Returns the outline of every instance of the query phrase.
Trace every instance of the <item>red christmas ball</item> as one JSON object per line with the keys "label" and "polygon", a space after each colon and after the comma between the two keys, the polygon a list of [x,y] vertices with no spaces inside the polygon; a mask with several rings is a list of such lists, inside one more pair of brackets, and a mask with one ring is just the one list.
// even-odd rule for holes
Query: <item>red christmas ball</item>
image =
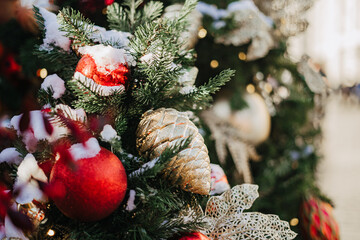
{"label": "red christmas ball", "polygon": [[97,66],[93,57],[88,54],[85,54],[78,63],[76,68],[76,72],[80,72],[82,74],[86,77],[91,79],[98,84],[104,86],[116,86],[123,85],[127,82],[129,73],[129,68],[122,64],[116,64],[116,66],[108,65],[110,66],[102,66],[102,71],[99,71],[98,66]]}
{"label": "red christmas ball", "polygon": [[46,160],[40,163],[38,163],[39,167],[42,169],[48,179],[50,176],[50,174],[54,164],[55,163],[51,160]]}
{"label": "red christmas ball", "polygon": [[337,223],[332,213],[333,209],[330,204],[323,201],[316,197],[311,196],[305,200],[302,204],[300,211],[300,221],[303,232],[305,239],[318,240],[336,240],[340,239],[339,228]]}
{"label": "red christmas ball", "polygon": [[111,214],[120,204],[125,196],[127,185],[127,178],[125,170],[119,159],[111,152],[103,148],[94,157],[78,159],[73,163],[76,165],[69,164],[69,160],[64,157],[60,156],[60,158],[55,164],[51,172],[50,179],[50,184],[62,184],[65,188],[65,196],[60,198],[53,199],[55,204],[63,214],[71,218],[83,221],[96,221],[104,218]]}
{"label": "red christmas ball", "polygon": [[177,240],[210,240],[210,239],[201,233],[197,232],[193,233],[190,233],[182,236]]}

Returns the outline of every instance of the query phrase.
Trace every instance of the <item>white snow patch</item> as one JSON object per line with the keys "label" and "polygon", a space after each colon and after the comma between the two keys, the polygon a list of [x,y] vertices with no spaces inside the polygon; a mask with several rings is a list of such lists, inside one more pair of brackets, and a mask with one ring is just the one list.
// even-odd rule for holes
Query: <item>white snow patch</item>
{"label": "white snow patch", "polygon": [[243,1],[238,1],[230,3],[227,8],[228,15],[229,15],[235,12],[239,12],[249,10],[251,10],[259,14],[259,16],[270,28],[274,24],[273,20],[269,17],[263,14],[254,3],[252,0],[241,0]]}
{"label": "white snow patch", "polygon": [[127,47],[129,43],[129,39],[132,35],[130,33],[113,30],[106,30],[105,28],[97,26],[94,26],[94,31],[90,36],[90,38],[94,40],[96,42],[104,43],[109,42],[114,44],[111,45],[118,47]]}
{"label": "white snow patch", "polygon": [[185,95],[185,94],[189,94],[195,91],[196,89],[196,87],[194,86],[186,86],[182,88],[178,91],[182,94]]}
{"label": "white snow patch", "polygon": [[22,115],[21,113],[20,115],[16,115],[11,118],[10,122],[10,126],[13,127],[16,131],[17,129],[18,134],[20,134],[19,126]]}
{"label": "white snow patch", "polygon": [[0,163],[4,162],[16,164],[19,165],[22,160],[22,159],[19,152],[16,151],[16,148],[5,148],[0,154]]}
{"label": "white snow patch", "polygon": [[117,135],[117,133],[113,127],[111,125],[107,124],[103,127],[103,129],[100,134],[102,139],[107,142],[109,142],[115,139],[116,140],[121,138]]}
{"label": "white snow patch", "polygon": [[181,64],[175,64],[173,61],[171,64],[167,69],[170,71],[172,71],[178,68],[181,68],[182,67]]}
{"label": "white snow patch", "polygon": [[228,5],[227,10],[229,13],[239,11],[250,9],[256,11],[258,11],[258,9],[252,0],[243,0],[239,1],[233,2]]}
{"label": "white snow patch", "polygon": [[29,8],[32,8],[33,4],[34,5],[38,7],[49,8],[51,7],[51,5],[49,1],[50,0],[21,0],[21,6]]}
{"label": "white snow patch", "polygon": [[42,50],[50,51],[53,49],[50,44],[53,44],[65,50],[65,51],[69,51],[70,49],[70,39],[66,37],[65,36],[65,32],[59,30],[60,25],[59,24],[57,20],[57,16],[53,13],[50,12],[43,8],[39,8],[39,10],[41,14],[44,19],[45,31],[45,38],[43,39],[43,43],[40,47],[39,49]]}
{"label": "white snow patch", "polygon": [[45,139],[49,137],[49,135],[46,130],[44,122],[44,116],[41,110],[30,111],[30,126],[33,131],[34,135],[37,140],[41,140]]}
{"label": "white snow patch", "polygon": [[48,90],[46,89],[51,88],[53,91],[53,98],[57,99],[61,97],[64,93],[66,89],[65,86],[64,80],[60,78],[57,74],[53,74],[48,76],[44,79],[44,81],[41,85],[41,89]]}
{"label": "white snow patch", "polygon": [[10,119],[6,116],[2,116],[4,117],[0,118],[0,127],[9,128],[11,128]]}
{"label": "white snow patch", "polygon": [[74,80],[75,79],[81,82],[86,86],[90,88],[92,89],[90,90],[96,91],[99,95],[103,96],[107,96],[111,95],[115,92],[119,92],[118,91],[122,92],[126,89],[125,88],[123,85],[115,86],[104,86],[97,83],[93,80],[85,76],[81,73],[79,72],[75,72],[74,76]]}
{"label": "white snow patch", "polygon": [[38,7],[48,8],[51,7],[51,3],[50,5],[49,0],[21,0],[21,6],[27,7],[28,8],[32,8],[33,4],[34,5]]}
{"label": "white snow patch", "polygon": [[[62,104],[57,104],[53,110],[55,114],[58,110],[62,110],[62,114],[67,118],[72,120],[81,122],[85,122],[87,118],[86,115],[85,111],[81,108],[77,109],[72,109],[70,106]],[[62,124],[57,116],[56,116],[49,119],[50,122],[53,127],[53,132],[51,136],[46,139],[51,143],[69,134],[71,132],[70,131],[67,127]]]}
{"label": "white snow patch", "polygon": [[130,190],[129,195],[129,197],[127,203],[126,209],[127,211],[131,211],[135,209],[136,207],[136,205],[134,204],[136,192],[135,190]]}
{"label": "white snow patch", "polygon": [[208,15],[212,17],[213,19],[217,20],[227,15],[227,11],[223,9],[218,9],[215,5],[211,5],[200,1],[197,6],[196,9],[201,13],[204,15]]}
{"label": "white snow patch", "polygon": [[100,151],[101,149],[99,144],[96,138],[89,138],[84,144],[82,143],[75,144],[70,147],[69,151],[75,161],[82,159],[88,158],[92,158],[96,156]]}
{"label": "white snow patch", "polygon": [[19,190],[19,194],[15,199],[17,203],[23,204],[30,203],[35,199],[39,201],[45,201],[46,197],[42,191],[39,188],[38,182],[34,178],[40,181],[47,182],[47,178],[42,169],[38,166],[37,162],[32,154],[27,154],[26,156],[18,168],[17,174],[17,178],[14,185],[14,189]]}
{"label": "white snow patch", "polygon": [[182,69],[181,71],[182,75],[179,77],[178,81],[179,83],[183,83],[190,82],[192,85],[195,81],[198,73],[198,68],[194,67],[193,67],[188,70],[189,69]]}
{"label": "white snow patch", "polygon": [[94,60],[97,66],[97,70],[105,74],[110,72],[116,70],[120,64],[124,65],[126,64],[130,66],[136,65],[135,59],[124,49],[120,49],[114,48],[110,46],[105,46],[100,44],[93,46],[88,46],[80,47],[78,51],[82,54],[89,54]]}
{"label": "white snow patch", "polygon": [[[263,14],[257,7],[252,0],[243,0],[241,1],[237,1],[233,2],[228,5],[227,9],[218,9],[215,5],[211,5],[200,1],[197,6],[196,9],[201,13],[204,15],[207,15],[211,17],[215,20],[218,20],[225,17],[229,17],[232,13],[239,12],[247,10],[251,10],[259,14],[260,18],[261,18],[271,27],[274,23],[272,19],[269,17]],[[219,21],[217,21],[213,23],[215,28],[218,29],[224,27],[225,22]]]}
{"label": "white snow patch", "polygon": [[153,53],[149,53],[145,55],[140,58],[140,61],[143,63],[147,63],[145,64],[151,65],[154,60],[154,55]]}
{"label": "white snow patch", "polygon": [[52,106],[48,103],[44,105],[43,105],[41,109],[43,110],[50,109],[51,109]]}
{"label": "white snow patch", "polygon": [[129,176],[130,178],[136,176],[140,175],[141,174],[146,170],[153,168],[160,158],[158,157],[144,164],[138,169],[129,174]]}
{"label": "white snow patch", "polygon": [[3,226],[1,222],[0,227],[0,239],[2,239],[6,237],[5,233],[5,229],[4,224]]}
{"label": "white snow patch", "polygon": [[127,156],[129,158],[133,158],[131,159],[137,162],[139,162],[140,158],[133,155],[129,153]]}
{"label": "white snow patch", "polygon": [[169,222],[169,220],[165,220],[159,225],[162,226],[163,226]]}
{"label": "white snow patch", "polygon": [[221,20],[217,20],[219,21],[214,21],[212,24],[212,26],[216,29],[220,29],[226,26],[226,22]]}
{"label": "white snow patch", "polygon": [[48,138],[46,139],[50,142],[48,143],[52,143],[63,137],[68,136],[70,132],[68,128],[67,127],[63,127],[58,121],[51,119],[50,122],[52,123],[53,129],[53,134]]}
{"label": "white snow patch", "polygon": [[17,115],[12,118],[10,122],[10,125],[16,130],[18,135],[23,137],[22,138],[22,139],[25,144],[28,151],[31,152],[35,151],[36,145],[39,140],[41,140],[48,139],[50,136],[46,130],[44,122],[44,113],[41,112],[41,110],[36,110],[34,111],[30,111],[30,118],[29,125],[27,130],[23,132],[20,131],[20,121],[23,114]]}

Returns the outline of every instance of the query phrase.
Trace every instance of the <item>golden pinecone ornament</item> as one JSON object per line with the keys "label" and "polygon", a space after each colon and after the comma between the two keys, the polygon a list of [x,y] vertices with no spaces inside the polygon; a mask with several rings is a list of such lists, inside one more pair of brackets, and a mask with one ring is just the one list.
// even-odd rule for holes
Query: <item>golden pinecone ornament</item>
{"label": "golden pinecone ornament", "polygon": [[170,108],[162,108],[155,110],[150,110],[143,114],[142,118],[138,126],[136,134],[137,138],[136,142],[137,148],[141,156],[152,159],[160,156],[167,147],[172,147],[180,143],[186,138],[191,137],[192,139],[187,148],[178,153],[168,164],[164,171],[164,175],[175,185],[179,185],[183,190],[204,195],[208,195],[210,191],[211,171],[207,147],[204,143],[203,137],[199,133],[197,128],[190,120],[186,113]]}

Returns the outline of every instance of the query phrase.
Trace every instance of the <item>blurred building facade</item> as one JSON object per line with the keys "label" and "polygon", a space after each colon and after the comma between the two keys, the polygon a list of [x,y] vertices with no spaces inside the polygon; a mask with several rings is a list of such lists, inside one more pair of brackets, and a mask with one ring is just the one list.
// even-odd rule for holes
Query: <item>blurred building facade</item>
{"label": "blurred building facade", "polygon": [[[335,203],[334,213],[340,226],[341,240],[348,240],[360,239],[360,189],[358,185],[360,181],[360,101],[354,101],[339,94],[333,94],[327,100],[325,107],[325,115],[322,126],[323,135],[322,150],[323,160],[319,167],[318,180],[323,190]],[[315,4],[308,12],[307,18],[310,24],[306,32],[291,39],[289,47],[291,56],[297,62],[304,53],[308,54],[314,62],[320,65],[328,77],[330,87],[335,89],[344,86],[352,86],[360,83],[360,0],[315,0]]]}
{"label": "blurred building facade", "polygon": [[330,87],[337,88],[340,86],[351,86],[356,83],[360,83],[360,0],[315,0],[315,4],[308,12],[307,18],[310,24],[306,32],[290,40],[290,49],[291,53],[295,60],[300,59],[301,55],[305,52],[317,63],[319,63],[328,76]]}

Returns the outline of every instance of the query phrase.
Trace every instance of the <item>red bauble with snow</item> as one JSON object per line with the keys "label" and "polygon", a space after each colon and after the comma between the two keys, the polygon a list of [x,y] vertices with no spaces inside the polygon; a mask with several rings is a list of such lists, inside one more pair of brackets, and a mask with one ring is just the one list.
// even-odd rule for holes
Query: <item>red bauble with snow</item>
{"label": "red bauble with snow", "polygon": [[64,154],[55,164],[51,172],[50,181],[51,184],[63,184],[66,190],[65,196],[60,198],[53,199],[55,204],[63,214],[71,218],[83,221],[96,221],[104,218],[111,214],[120,204],[125,196],[127,185],[127,178],[124,167],[115,154],[101,147],[99,152],[94,156],[86,158],[75,159],[71,164]]}
{"label": "red bauble with snow", "polygon": [[133,62],[132,56],[122,49],[118,49],[108,46],[104,46],[100,44],[100,45],[81,47],[78,51],[83,55],[77,65],[74,78],[80,81],[84,84],[98,90],[98,94],[105,96],[111,95],[114,92],[124,90],[128,82],[130,74],[130,67]]}
{"label": "red bauble with snow", "polygon": [[91,55],[87,54],[80,59],[77,65],[76,70],[84,75],[89,78],[93,79],[93,81],[100,85],[107,86],[113,86],[124,85],[128,78],[129,71],[128,67],[122,64],[117,64],[112,70],[110,66],[104,66],[104,70],[108,72],[102,72],[98,70],[94,59]]}

